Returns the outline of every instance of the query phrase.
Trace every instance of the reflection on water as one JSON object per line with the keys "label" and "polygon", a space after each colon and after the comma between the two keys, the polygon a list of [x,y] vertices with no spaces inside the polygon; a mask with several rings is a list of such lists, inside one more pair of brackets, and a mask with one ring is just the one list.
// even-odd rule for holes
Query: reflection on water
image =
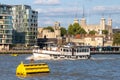
{"label": "reflection on water", "polygon": [[24,77],[25,76],[16,76],[20,79],[27,79],[28,77],[28,79],[32,78],[36,78],[43,77],[44,75],[44,77],[49,75],[49,73],[40,73],[36,74],[30,74]]}
{"label": "reflection on water", "polygon": [[[50,73],[46,74],[30,75],[24,78],[21,79],[26,80],[120,80],[120,55],[92,55],[91,59],[87,60],[42,60],[34,61],[39,63],[41,62],[45,62],[49,65],[50,69]],[[25,63],[29,63],[30,61],[25,59],[30,56],[32,55],[22,55],[16,56],[4,55],[0,55],[0,80],[19,80],[20,78],[16,76],[16,68],[20,63],[22,60]]]}

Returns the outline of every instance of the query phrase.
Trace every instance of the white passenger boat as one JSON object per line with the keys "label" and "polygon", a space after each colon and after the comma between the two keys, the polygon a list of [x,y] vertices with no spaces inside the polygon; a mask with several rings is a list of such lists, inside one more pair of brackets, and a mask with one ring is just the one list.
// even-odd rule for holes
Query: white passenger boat
{"label": "white passenger boat", "polygon": [[36,45],[33,50],[33,54],[34,58],[38,58],[39,56],[39,58],[50,59],[89,59],[90,57],[90,48],[89,47],[85,47],[81,46],[83,47],[77,46],[73,46],[75,47],[71,46],[73,47],[69,46],[66,46],[58,48],[56,48],[52,49],[52,47],[49,49],[39,49],[38,45],[37,47]]}

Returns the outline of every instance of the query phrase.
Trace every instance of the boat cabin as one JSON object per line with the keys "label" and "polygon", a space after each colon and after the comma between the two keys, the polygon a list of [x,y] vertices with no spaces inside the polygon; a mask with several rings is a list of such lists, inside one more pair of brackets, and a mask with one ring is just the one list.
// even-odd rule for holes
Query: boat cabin
{"label": "boat cabin", "polygon": [[73,55],[71,56],[80,55],[90,55],[90,49],[86,47],[63,47],[60,49],[61,53],[61,54],[66,55]]}

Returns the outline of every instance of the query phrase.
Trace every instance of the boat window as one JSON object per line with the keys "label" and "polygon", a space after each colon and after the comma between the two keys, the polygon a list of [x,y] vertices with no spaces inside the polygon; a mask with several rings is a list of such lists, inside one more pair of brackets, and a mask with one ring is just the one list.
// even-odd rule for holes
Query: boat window
{"label": "boat window", "polygon": [[85,49],[85,52],[87,52],[87,49]]}
{"label": "boat window", "polygon": [[82,52],[85,52],[84,48],[83,50],[82,48]]}
{"label": "boat window", "polygon": [[78,52],[80,52],[80,49],[77,49]]}
{"label": "boat window", "polygon": [[86,48],[83,48],[83,52],[86,52]]}
{"label": "boat window", "polygon": [[86,52],[86,49],[84,49],[84,52]]}
{"label": "boat window", "polygon": [[78,52],[78,50],[76,49],[73,51]]}
{"label": "boat window", "polygon": [[80,52],[78,49],[77,52]]}
{"label": "boat window", "polygon": [[65,49],[62,50],[65,52]]}
{"label": "boat window", "polygon": [[67,52],[69,52],[68,48],[66,51]]}
{"label": "boat window", "polygon": [[89,49],[86,49],[86,52],[89,52]]}
{"label": "boat window", "polygon": [[79,49],[79,52],[81,52],[81,49]]}

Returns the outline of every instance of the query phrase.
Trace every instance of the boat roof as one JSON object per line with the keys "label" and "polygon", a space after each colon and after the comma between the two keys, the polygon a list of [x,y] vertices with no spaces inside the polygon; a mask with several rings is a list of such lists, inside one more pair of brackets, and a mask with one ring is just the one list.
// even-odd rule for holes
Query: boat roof
{"label": "boat roof", "polygon": [[73,49],[78,48],[91,48],[87,46],[64,46],[61,48],[75,48]]}
{"label": "boat roof", "polygon": [[45,42],[45,44],[54,44],[54,42]]}
{"label": "boat roof", "polygon": [[35,45],[32,47],[36,48],[40,46]]}

